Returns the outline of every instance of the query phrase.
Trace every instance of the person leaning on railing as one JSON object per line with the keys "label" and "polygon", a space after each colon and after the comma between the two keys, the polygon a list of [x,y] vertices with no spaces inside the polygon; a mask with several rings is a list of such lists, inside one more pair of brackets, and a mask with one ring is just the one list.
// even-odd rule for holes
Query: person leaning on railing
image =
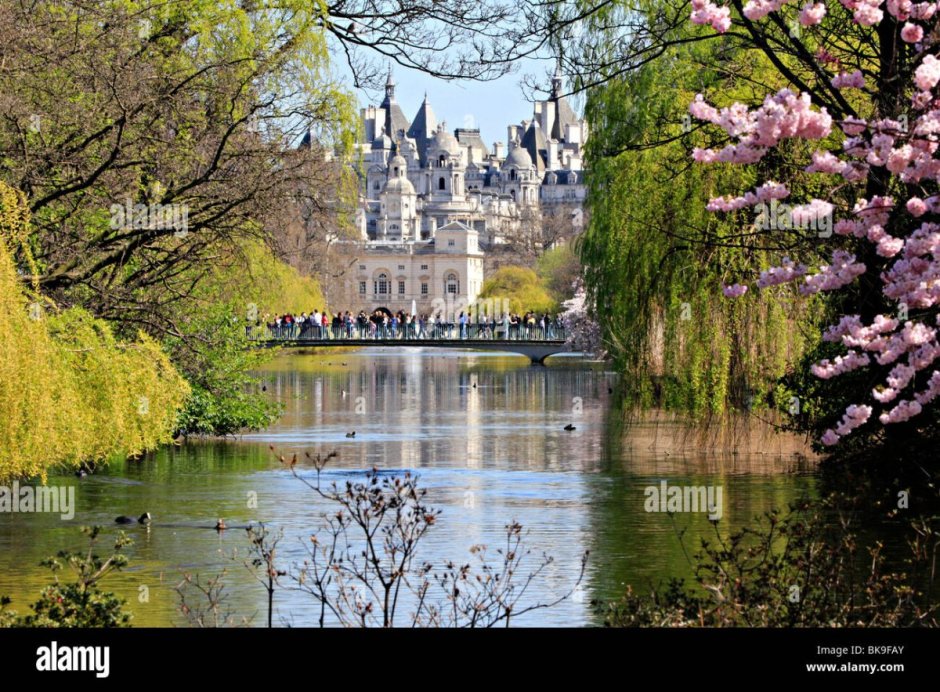
{"label": "person leaning on railing", "polygon": [[316,310],[309,314],[302,312],[298,317],[290,313],[275,315],[273,319],[267,314],[256,318],[253,324],[249,319],[245,326],[247,338],[339,340],[357,338],[414,340],[419,339],[431,339],[546,340],[563,340],[565,336],[564,322],[561,315],[537,314],[529,310],[521,316],[516,313],[505,313],[499,317],[480,314],[475,324],[470,313],[460,312],[454,323],[433,315],[411,315],[403,311],[390,315],[378,310],[370,315],[361,310],[355,318],[350,311],[333,313]]}

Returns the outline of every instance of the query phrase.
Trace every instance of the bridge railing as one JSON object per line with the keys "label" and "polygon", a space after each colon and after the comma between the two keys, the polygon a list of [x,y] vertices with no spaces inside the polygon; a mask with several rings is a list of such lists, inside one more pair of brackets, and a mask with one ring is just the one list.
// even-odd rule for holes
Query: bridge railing
{"label": "bridge railing", "polygon": [[352,340],[399,341],[418,340],[485,340],[508,341],[520,340],[537,341],[565,341],[566,335],[563,327],[551,325],[545,327],[520,325],[506,325],[499,323],[461,325],[450,323],[436,323],[432,325],[377,325],[370,322],[363,326],[357,323],[347,326],[284,325],[277,327],[252,325],[246,326],[246,336],[253,341],[297,341],[326,342]]}

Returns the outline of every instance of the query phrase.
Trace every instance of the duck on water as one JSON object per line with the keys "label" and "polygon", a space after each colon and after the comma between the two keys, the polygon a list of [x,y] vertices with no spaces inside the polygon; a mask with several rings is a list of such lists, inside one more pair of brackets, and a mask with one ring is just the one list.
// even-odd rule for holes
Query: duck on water
{"label": "duck on water", "polygon": [[[146,512],[136,519],[135,518],[123,515],[116,518],[114,523],[126,525],[136,523],[148,526],[152,523],[152,517],[150,513]],[[210,527],[215,530],[221,532],[229,528],[225,523],[224,519],[219,518],[214,526]],[[179,526],[177,525],[168,525],[171,526]],[[238,527],[241,528],[248,528],[246,527]]]}
{"label": "duck on water", "polygon": [[146,512],[136,519],[123,515],[116,518],[115,522],[119,524],[129,524],[138,523],[142,525],[150,525],[152,518],[149,512]]}

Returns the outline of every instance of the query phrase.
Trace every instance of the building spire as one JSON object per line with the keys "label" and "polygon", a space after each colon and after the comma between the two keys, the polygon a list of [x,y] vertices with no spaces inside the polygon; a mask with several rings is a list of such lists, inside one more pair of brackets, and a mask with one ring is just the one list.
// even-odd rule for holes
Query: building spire
{"label": "building spire", "polygon": [[390,100],[394,99],[395,86],[395,82],[393,77],[391,64],[389,61],[388,67],[387,78],[385,88],[386,97]]}
{"label": "building spire", "polygon": [[552,98],[557,98],[561,95],[563,87],[563,76],[561,66],[561,58],[559,57],[556,61],[556,67],[554,75],[552,79]]}

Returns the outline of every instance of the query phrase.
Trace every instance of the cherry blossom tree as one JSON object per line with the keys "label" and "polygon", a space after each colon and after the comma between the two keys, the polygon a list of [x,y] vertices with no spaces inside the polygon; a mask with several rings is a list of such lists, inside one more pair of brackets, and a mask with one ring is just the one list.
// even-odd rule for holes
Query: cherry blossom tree
{"label": "cherry blossom tree", "polygon": [[562,317],[566,335],[566,348],[569,350],[597,356],[603,355],[604,348],[601,330],[600,326],[590,313],[588,300],[583,285],[579,285],[573,298],[563,302],[564,311]]}
{"label": "cherry blossom tree", "polygon": [[[760,105],[733,104],[717,108],[701,94],[690,105],[690,115],[725,137],[725,146],[695,148],[692,155],[698,163],[751,165],[766,161],[771,152],[799,143],[808,146],[804,170],[826,181],[820,198],[794,199],[789,189],[770,180],[743,194],[712,199],[707,208],[722,214],[790,199],[789,220],[795,229],[830,220],[832,232],[827,260],[814,267],[799,262],[799,258],[782,257],[778,266],[758,272],[754,283],[760,290],[793,283],[802,295],[822,294],[842,311],[821,337],[841,351],[837,356],[821,359],[810,367],[813,375],[826,383],[852,372],[867,374],[856,387],[842,391],[844,414],[821,434],[821,443],[831,446],[860,428],[882,436],[910,421],[905,430],[925,432],[933,419],[926,413],[940,394],[940,343],[938,337],[940,290],[940,197],[937,187],[940,165],[937,155],[940,117],[937,2],[858,0],[806,3],[799,7],[784,0],[733,0],[726,6],[707,0],[692,0],[691,21],[730,37],[744,34],[759,43],[770,35],[761,26],[777,27],[773,38],[800,60],[802,72],[781,59],[779,69],[790,85],[766,96]],[[724,296],[739,300],[748,290],[747,281],[723,286]],[[851,40],[834,29],[851,26]]]}

